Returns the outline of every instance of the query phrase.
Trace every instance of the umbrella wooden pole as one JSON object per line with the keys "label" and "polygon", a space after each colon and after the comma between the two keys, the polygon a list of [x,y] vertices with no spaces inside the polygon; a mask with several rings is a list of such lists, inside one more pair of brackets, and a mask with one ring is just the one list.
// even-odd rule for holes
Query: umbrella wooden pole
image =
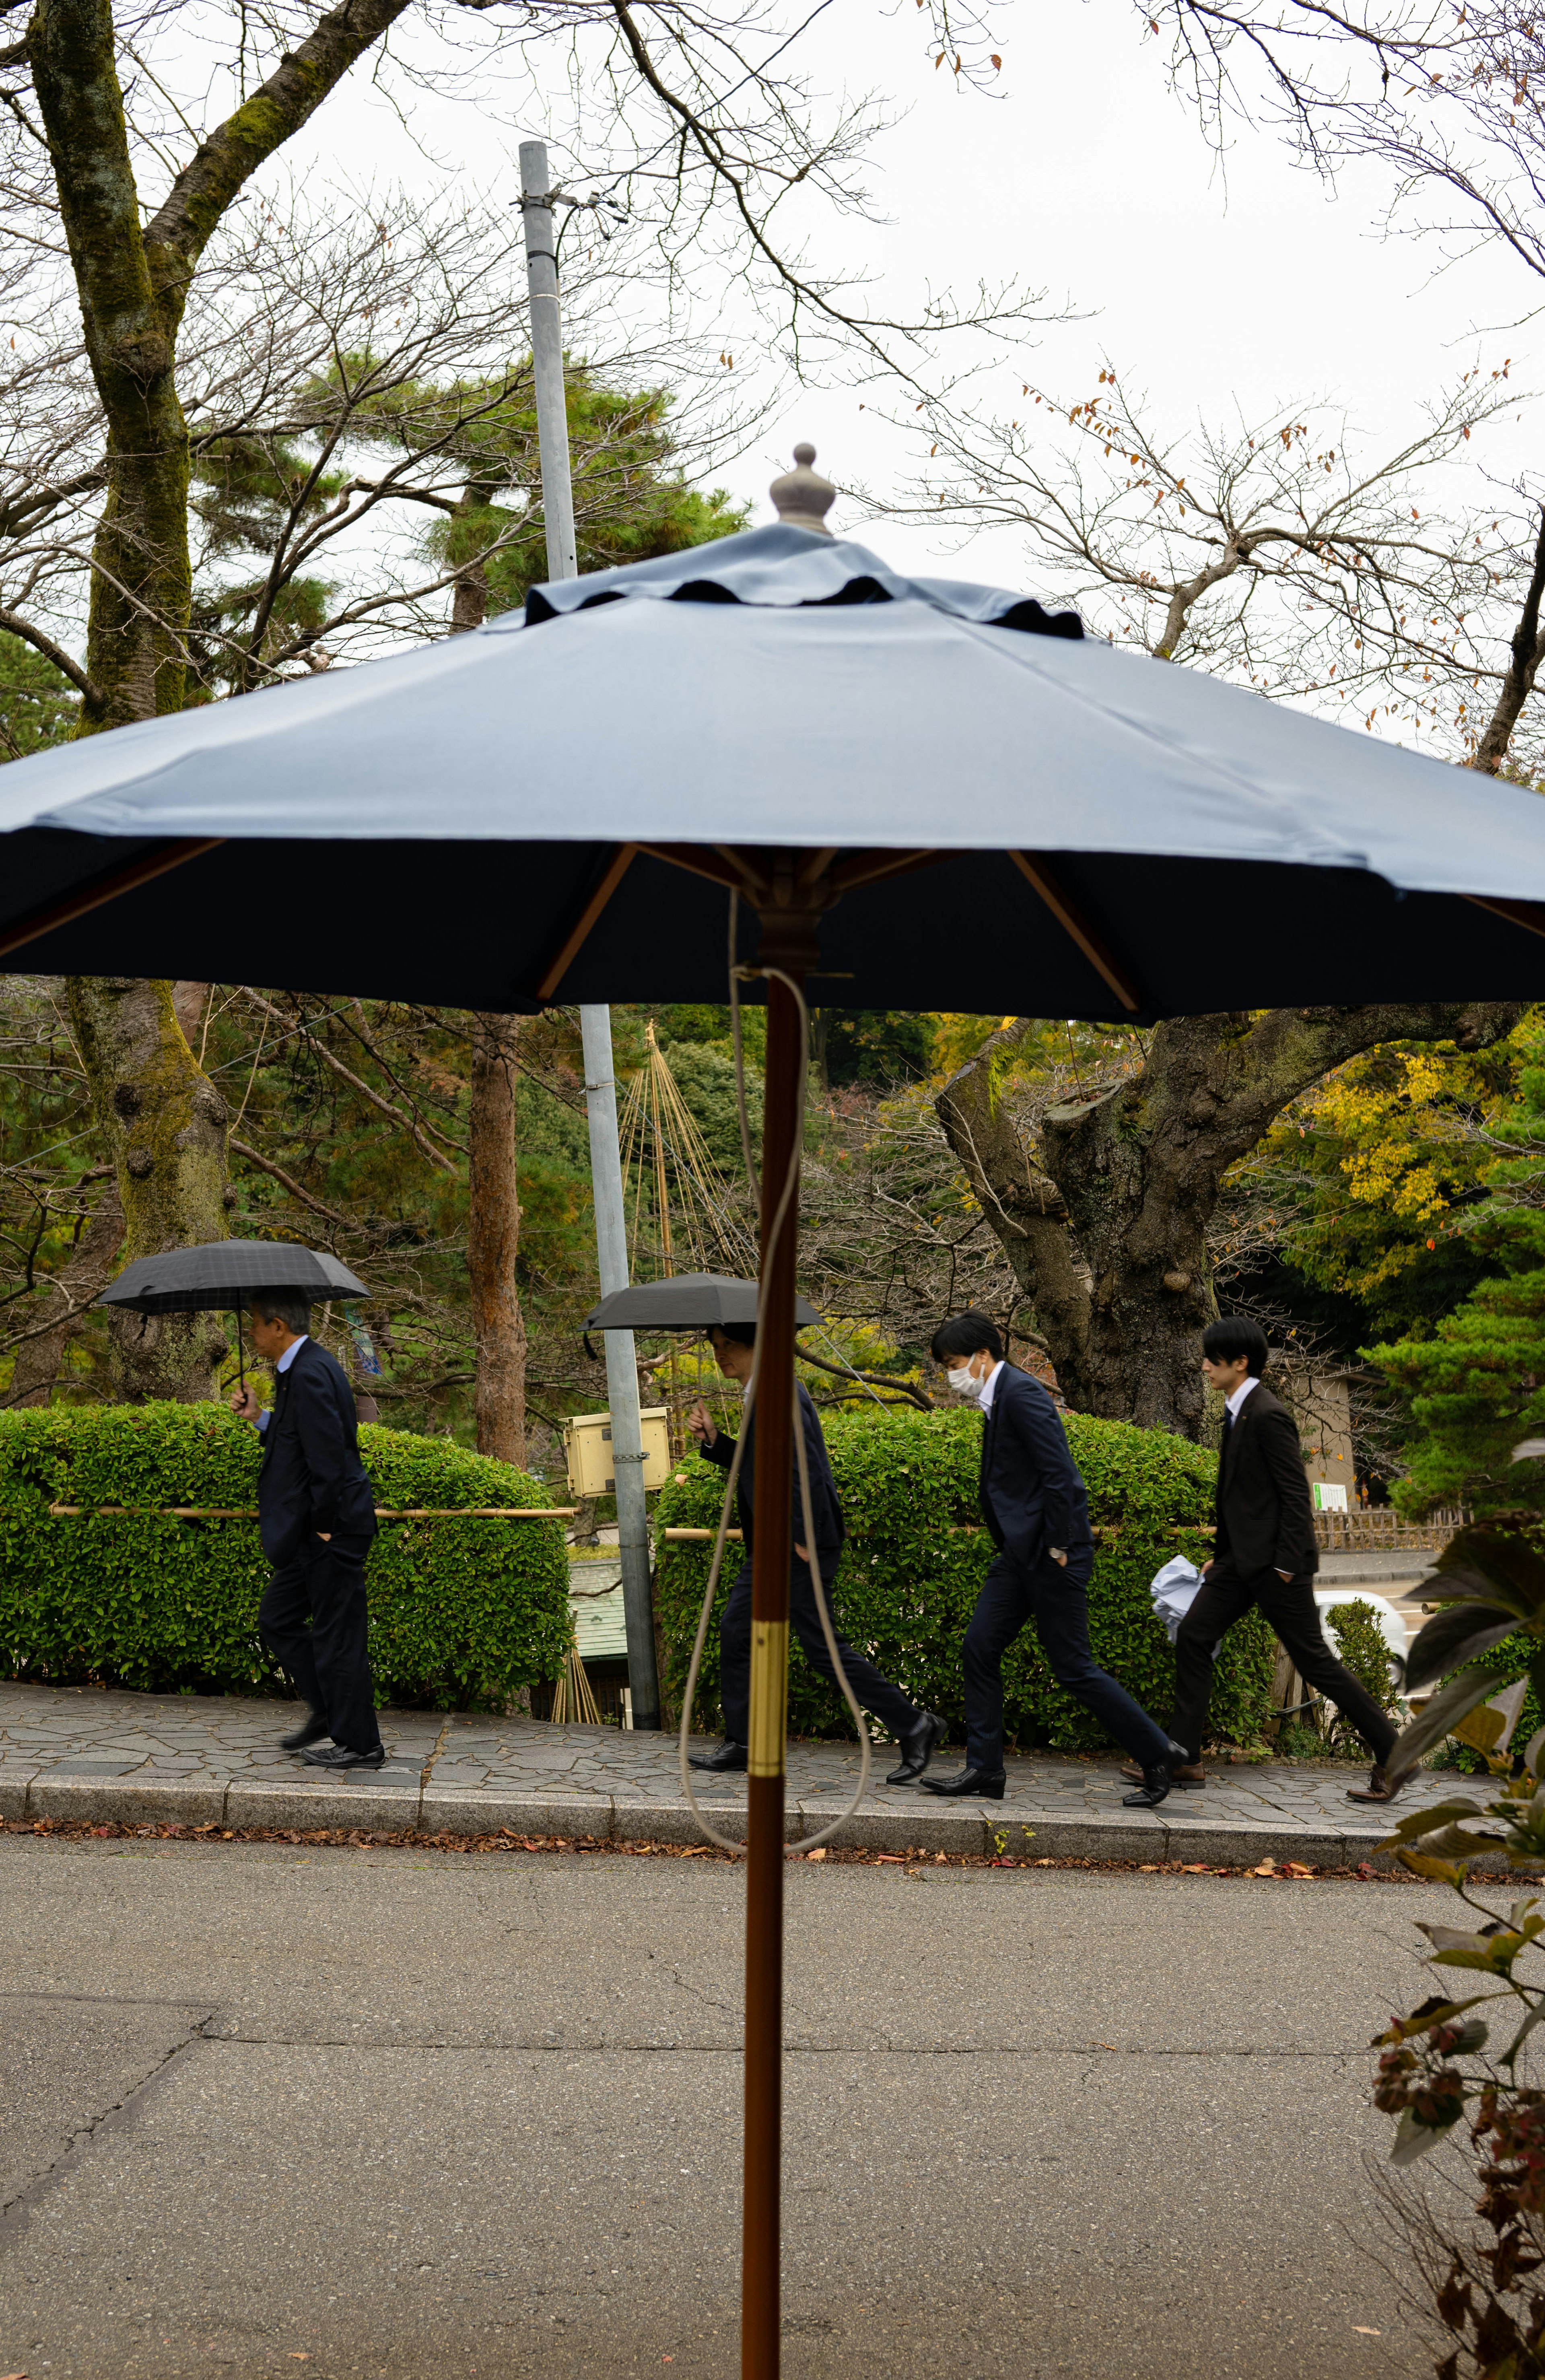
{"label": "umbrella wooden pole", "polygon": [[769,982],[761,1188],[762,1269],[759,1293],[756,1412],[758,1493],[753,1552],[747,1900],[742,2350],[742,2380],[776,2380],[780,2366],[781,2309],[780,2268],[785,1825],[785,1753],[789,1589],[792,1551],[793,1397],[797,1195],[791,1201],[770,1263],[766,1253],[773,1218],[803,1127],[803,1041],[797,1002],[785,983]]}

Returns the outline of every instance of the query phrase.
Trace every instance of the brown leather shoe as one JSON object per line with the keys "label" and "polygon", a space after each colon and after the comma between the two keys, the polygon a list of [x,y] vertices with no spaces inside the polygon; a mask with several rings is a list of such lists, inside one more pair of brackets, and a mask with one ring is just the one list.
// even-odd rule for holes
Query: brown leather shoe
{"label": "brown leather shoe", "polygon": [[[1174,1766],[1172,1771],[1173,1784],[1194,1788],[1203,1787],[1207,1779],[1205,1769],[1200,1762]],[[1121,1765],[1121,1775],[1125,1779],[1140,1784],[1143,1778],[1143,1769],[1135,1760],[1125,1760]]]}
{"label": "brown leather shoe", "polygon": [[1347,1797],[1356,1803],[1378,1804],[1391,1803],[1409,1780],[1409,1773],[1392,1784],[1383,1767],[1376,1764],[1371,1768],[1367,1788],[1349,1788]]}

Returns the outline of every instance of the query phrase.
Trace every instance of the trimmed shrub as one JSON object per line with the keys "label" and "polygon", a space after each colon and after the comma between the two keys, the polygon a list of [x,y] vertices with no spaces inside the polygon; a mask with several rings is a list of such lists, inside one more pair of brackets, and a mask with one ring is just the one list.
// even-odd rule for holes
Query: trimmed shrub
{"label": "trimmed shrub", "polygon": [[[822,1418],[849,1535],[833,1590],[836,1625],[912,1696],[964,1730],[960,1649],[977,1594],[995,1550],[979,1517],[977,1489],[981,1426],[975,1413],[961,1409],[931,1414],[865,1411]],[[1069,1413],[1065,1428],[1102,1538],[1089,1587],[1090,1634],[1095,1658],[1162,1721],[1173,1703],[1174,1652],[1152,1609],[1149,1581],[1179,1552],[1200,1563],[1209,1556],[1216,1455],[1170,1434]],[[1026,1628],[1004,1659],[1007,1740],[1075,1751],[1106,1748],[1109,1740],[1086,1710],[1054,1683],[1032,1628]],[[1274,1645],[1264,1621],[1255,1612],[1231,1631],[1216,1670],[1210,1732],[1223,1741],[1256,1743],[1270,1712]],[[666,1650],[667,1690],[678,1708],[712,1546],[667,1544],[660,1536],[656,1603]],[[694,1456],[680,1467],[659,1499],[658,1528],[716,1524],[725,1475]],[[790,1649],[790,1731],[802,1735],[852,1735],[851,1718],[838,1695],[815,1677],[796,1646]],[[717,1618],[706,1643],[695,1722],[707,1730],[719,1716]],[[740,1548],[728,1548],[720,1603],[739,1563]]]}
{"label": "trimmed shrub", "polygon": [[[1359,1597],[1331,1608],[1324,1615],[1327,1632],[1343,1664],[1382,1710],[1393,1716],[1399,1711],[1399,1695],[1394,1681],[1396,1664],[1385,1640],[1375,1607]],[[1349,1719],[1338,1711],[1327,1736],[1328,1746],[1340,1756],[1367,1763],[1369,1753]]]}
{"label": "trimmed shrub", "polygon": [[[277,1694],[287,1691],[257,1634],[256,1610],[269,1573],[255,1520],[183,1521],[142,1508],[172,1505],[256,1506],[260,1439],[221,1404],[155,1403],[20,1410],[0,1415],[0,1673],[58,1683],[103,1682],[146,1691]],[[371,1660],[378,1699],[397,1705],[496,1709],[506,1707],[522,1687],[556,1676],[569,1645],[568,1566],[560,1525],[469,1518],[383,1523],[368,1561]],[[359,1445],[380,1504],[395,1508],[549,1505],[553,1497],[529,1475],[451,1443],[382,1427],[362,1428]],[[141,1507],[131,1514],[51,1518],[50,1503]]]}

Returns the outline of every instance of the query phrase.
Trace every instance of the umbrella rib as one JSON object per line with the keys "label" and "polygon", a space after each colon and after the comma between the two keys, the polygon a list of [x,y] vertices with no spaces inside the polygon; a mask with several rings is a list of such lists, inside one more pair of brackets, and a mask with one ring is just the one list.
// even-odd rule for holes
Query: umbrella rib
{"label": "umbrella rib", "polygon": [[613,895],[616,888],[641,846],[631,843],[619,845],[602,880],[555,958],[537,985],[537,996],[543,1001],[551,999]]}
{"label": "umbrella rib", "polygon": [[225,838],[217,837],[173,843],[118,868],[0,931],[0,956],[6,955],[57,928],[67,925],[123,894],[203,854],[220,847]]}
{"label": "umbrella rib", "polygon": [[1538,934],[1545,935],[1545,904],[1470,894],[1461,894],[1461,898],[1482,909]]}
{"label": "umbrella rib", "polygon": [[1008,856],[1072,940],[1127,1011],[1136,1014],[1143,1006],[1142,997],[1129,975],[1064,891],[1055,874],[1040,856],[1013,850]]}

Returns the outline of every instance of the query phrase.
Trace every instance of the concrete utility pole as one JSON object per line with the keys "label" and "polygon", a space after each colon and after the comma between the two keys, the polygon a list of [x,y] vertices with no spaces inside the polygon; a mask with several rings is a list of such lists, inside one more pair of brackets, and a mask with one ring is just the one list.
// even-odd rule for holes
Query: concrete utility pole
{"label": "concrete utility pole", "polygon": [[[529,140],[519,147],[533,366],[549,578],[561,579],[578,576],[554,225],[546,144]],[[632,1331],[607,1330],[604,1337],[633,1725],[636,1730],[658,1730],[662,1723],[655,1652],[637,1364]],[[629,1286],[609,1007],[580,1008],[601,1294]]]}

